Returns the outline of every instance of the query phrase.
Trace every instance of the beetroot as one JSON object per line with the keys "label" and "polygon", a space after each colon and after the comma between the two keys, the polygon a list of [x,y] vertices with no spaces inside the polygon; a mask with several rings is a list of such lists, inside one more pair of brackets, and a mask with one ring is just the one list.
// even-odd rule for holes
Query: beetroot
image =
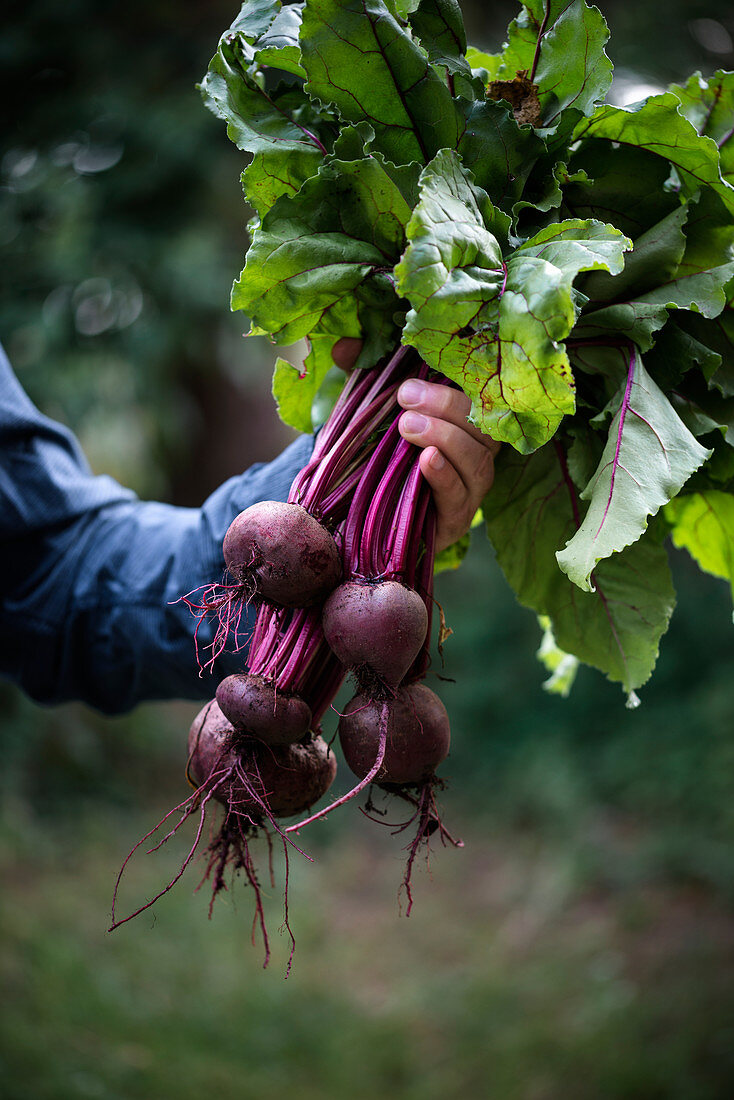
{"label": "beetroot", "polygon": [[448,754],[450,743],[450,728],[447,712],[438,696],[422,683],[415,683],[399,689],[394,699],[386,704],[375,701],[363,694],[355,696],[348,704],[339,724],[339,739],[345,759],[351,770],[360,778],[369,773],[377,758],[383,707],[388,706],[387,742],[382,765],[375,778],[381,784],[422,784],[434,776],[435,770]]}
{"label": "beetroot", "polygon": [[233,520],[224,538],[223,549],[227,569],[249,598],[257,598],[284,607],[305,607],[321,602],[339,582],[342,569],[339,551],[332,536],[314,517],[298,504],[268,501],[256,504],[242,512]]}
{"label": "beetroot", "polygon": [[230,675],[221,682],[216,691],[217,702],[223,714],[235,728],[273,746],[284,746],[300,740],[309,732],[312,719],[311,710],[307,703],[296,694],[284,692],[263,677],[243,673]]}
{"label": "beetroot", "polygon": [[[428,853],[431,836],[437,833],[442,843],[461,848],[462,842],[452,837],[443,824],[434,791],[444,785],[434,772],[449,752],[450,732],[447,713],[439,698],[422,683],[414,682],[398,689],[393,698],[379,700],[366,693],[359,694],[351,700],[339,723],[340,740],[347,763],[360,780],[351,791],[306,819],[288,827],[285,834],[296,832],[349,801],[372,783],[411,805],[411,813],[407,820],[393,825],[394,831],[401,833],[414,826],[414,834],[407,846],[408,856],[401,886],[407,900],[406,916],[410,914],[412,903],[411,879],[415,860],[422,847]],[[370,794],[364,813],[370,818],[375,808]]]}
{"label": "beetroot", "polygon": [[326,793],[336,774],[336,760],[321,736],[312,737],[305,743],[273,747],[249,738],[243,738],[225,717],[216,702],[212,702],[196,716],[189,734],[189,773],[199,786],[215,781],[219,773],[223,777],[216,786],[215,797],[237,813],[252,818],[282,817],[304,812]]}
{"label": "beetroot", "polygon": [[[267,837],[271,882],[273,886],[271,828],[282,840],[285,863],[284,926],[291,939],[288,973],[296,946],[288,916],[289,845],[297,848],[277,823],[276,818],[302,813],[324,794],[333,781],[336,770],[335,758],[321,736],[308,736],[300,744],[272,747],[239,732],[230,724],[214,699],[201,710],[192,723],[188,740],[189,757],[187,775],[195,789],[138,842],[126,858],[119,873],[113,894],[111,931],[148,909],[177,883],[197,852],[210,804],[215,800],[225,805],[225,816],[206,849],[207,864],[202,881],[209,879],[212,887],[209,916],[218,893],[226,887],[226,872],[242,873],[253,890],[255,901],[253,943],[256,925],[260,928],[265,951],[264,966],[268,964],[270,951],[263,904],[263,894],[250,844],[261,832]],[[141,845],[156,835],[172,816],[178,817],[174,825],[149,850],[150,854],[163,846],[189,818],[199,816],[194,840],[177,873],[157,895],[124,918],[116,919],[117,893],[127,864]]]}
{"label": "beetroot", "polygon": [[341,662],[355,671],[359,683],[374,695],[380,683],[395,688],[407,673],[424,644],[428,627],[428,615],[424,601],[415,590],[393,580],[378,581],[350,581],[341,585],[332,592],[325,604],[322,615],[325,638]]}

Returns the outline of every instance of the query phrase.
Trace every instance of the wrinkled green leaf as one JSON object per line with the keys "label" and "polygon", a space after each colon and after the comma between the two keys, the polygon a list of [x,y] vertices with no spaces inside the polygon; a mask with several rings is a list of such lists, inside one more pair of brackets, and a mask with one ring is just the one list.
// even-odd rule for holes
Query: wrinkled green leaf
{"label": "wrinkled green leaf", "polygon": [[240,34],[248,44],[253,44],[268,31],[281,9],[281,0],[248,0],[243,5],[229,28],[229,36]]}
{"label": "wrinkled green leaf", "polygon": [[691,475],[709,455],[685,426],[666,397],[649,376],[639,355],[632,356],[628,379],[614,403],[616,412],[611,424],[606,447],[594,476],[581,494],[581,499],[590,501],[589,508],[578,530],[556,557],[561,568],[575,584],[585,591],[593,591],[592,574],[601,560],[637,541],[647,527],[648,519],[677,494]]}
{"label": "wrinkled green leaf", "polygon": [[391,161],[401,165],[416,160],[424,164],[442,147],[455,147],[459,136],[459,117],[448,88],[432,67],[426,54],[381,0],[306,0],[301,33],[302,64],[308,76],[306,92],[326,104],[334,104],[345,120],[355,122],[368,121],[375,133],[375,146]]}
{"label": "wrinkled green leaf", "polygon": [[241,39],[235,35],[231,40],[225,35],[200,87],[205,104],[216,115],[227,122],[227,134],[238,148],[253,154],[253,160],[243,174],[242,180],[246,195],[261,217],[281,194],[294,194],[305,180],[316,173],[326,151],[316,133],[319,126],[317,113],[299,90],[283,86],[269,93],[250,65],[252,50],[246,50]]}
{"label": "wrinkled green leaf", "polygon": [[[393,298],[387,274],[399,252],[410,210],[398,190],[375,158],[352,162],[333,161],[320,167],[318,175],[306,181],[296,197],[280,197],[253,235],[244,270],[233,288],[232,307],[246,312],[259,327],[271,334],[280,343],[290,343],[319,329],[329,311],[340,302],[353,322],[359,315],[358,287],[369,274],[374,275],[376,302],[381,305]],[[341,335],[359,335],[346,330]]]}
{"label": "wrinkled green leaf", "polygon": [[596,104],[603,100],[611,83],[612,66],[603,49],[610,35],[606,23],[598,8],[589,6],[581,0],[571,4],[566,0],[526,0],[521,14],[510,24],[508,40],[497,75],[498,79],[512,80],[517,72],[525,70],[538,85],[544,126],[549,127],[556,125],[563,110],[571,106],[585,115],[591,114]]}
{"label": "wrinkled green leaf", "polygon": [[575,139],[602,138],[648,150],[670,162],[678,172],[690,195],[703,186],[711,187],[720,197],[729,211],[734,214],[734,188],[720,177],[718,146],[712,139],[698,134],[694,126],[679,112],[680,100],[672,91],[648,98],[641,104],[626,108],[604,105],[598,108],[592,118],[582,120],[576,128],[574,135]]}
{"label": "wrinkled green leaf", "polygon": [[569,283],[582,271],[605,271],[614,275],[622,272],[625,262],[624,252],[632,248],[632,243],[617,229],[604,223],[590,220],[570,219],[547,226],[521,245],[516,254],[538,257],[552,264],[563,272]]}
{"label": "wrinkled green leaf", "polygon": [[681,111],[699,133],[712,139],[719,149],[722,175],[727,182],[734,185],[734,73],[720,70],[706,81],[699,73],[694,73],[684,85],[672,85],[669,90],[681,100]]}
{"label": "wrinkled green leaf", "polygon": [[300,60],[299,34],[302,17],[303,3],[294,3],[283,7],[264,33],[257,38],[254,60],[260,65],[271,66],[301,77],[305,76]]}
{"label": "wrinkled green leaf", "polygon": [[674,605],[674,592],[664,549],[647,534],[631,547],[598,565],[595,592],[580,591],[558,568],[554,552],[572,537],[579,523],[581,506],[555,444],[549,444],[528,457],[504,449],[497,458],[495,484],[483,503],[488,532],[504,574],[523,605],[549,617],[558,647],[620,682],[628,694],[648,680],[657,659],[659,641],[668,624]]}
{"label": "wrinkled green leaf", "polygon": [[403,336],[432,365],[460,384],[472,401],[471,420],[484,431],[526,453],[548,441],[564,414],[574,410],[574,385],[568,360],[561,342],[570,332],[576,316],[571,286],[578,272],[599,267],[619,271],[629,242],[615,229],[596,223],[573,220],[548,226],[503,261],[496,235],[487,226],[496,225],[497,215],[485,193],[472,185],[454,153],[439,154],[421,176],[421,200],[414,211],[408,229],[409,246],[395,272],[399,291],[411,302]]}
{"label": "wrinkled green leaf", "polygon": [[226,121],[228,136],[238,148],[252,153],[265,151],[274,147],[286,152],[306,150],[320,152],[318,140],[297,117],[298,109],[304,106],[303,96],[294,97],[293,89],[282,87],[272,92],[267,91],[251,69],[252,51],[246,52],[239,37],[225,35],[200,87],[205,104],[216,115]]}
{"label": "wrinkled green leaf", "polygon": [[317,150],[297,149],[286,152],[279,148],[255,154],[250,164],[243,172],[241,178],[243,190],[248,201],[262,219],[281,195],[294,195],[306,180],[317,173],[322,160],[321,154]]}

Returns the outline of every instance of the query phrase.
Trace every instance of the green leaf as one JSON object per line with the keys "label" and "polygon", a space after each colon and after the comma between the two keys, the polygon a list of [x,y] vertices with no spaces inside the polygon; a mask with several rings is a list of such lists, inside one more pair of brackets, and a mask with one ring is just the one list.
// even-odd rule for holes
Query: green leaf
{"label": "green leaf", "polygon": [[607,336],[626,339],[637,345],[642,352],[647,351],[652,346],[654,333],[665,324],[670,309],[695,310],[707,318],[714,318],[723,310],[725,302],[724,287],[734,273],[734,262],[709,271],[686,273],[681,268],[676,276],[664,284],[630,301],[616,303],[601,309],[585,312],[574,330],[574,338],[592,339]]}
{"label": "green leaf", "polygon": [[471,537],[468,531],[464,536],[443,550],[436,554],[434,562],[434,575],[447,571],[458,569],[463,562],[469,549]]}
{"label": "green leaf", "polygon": [[260,35],[257,40],[254,58],[258,65],[264,65],[274,67],[301,77],[305,77],[300,58],[299,35],[302,17],[303,3],[294,3],[283,7],[265,32]]}
{"label": "green leaf", "polygon": [[490,55],[470,45],[466,49],[466,59],[471,68],[473,73],[481,78],[484,82],[495,78],[502,61],[501,55]]}
{"label": "green leaf", "polygon": [[509,106],[504,102],[488,100],[467,106],[466,120],[458,147],[463,166],[472,172],[477,185],[490,194],[497,205],[509,211],[514,201],[522,195],[525,182],[538,158],[545,153],[545,145],[530,125],[519,126]]}
{"label": "green leaf", "polygon": [[686,549],[705,572],[729,581],[734,597],[734,496],[730,493],[712,490],[678,497],[665,506],[665,518],[671,526],[671,537],[677,547]]}
{"label": "green leaf", "polygon": [[[687,314],[680,314],[675,319],[671,318],[657,337],[654,346],[646,358],[646,366],[655,381],[663,391],[668,392],[679,387],[684,376],[690,370],[700,370],[702,377],[707,380],[711,378],[721,364],[721,356],[694,337],[683,327],[687,318]],[[709,328],[708,322],[704,322]]]}
{"label": "green leaf", "polygon": [[461,9],[457,0],[422,0],[408,20],[412,29],[434,64],[443,64],[453,71],[461,70],[471,73],[466,59],[467,41]]}
{"label": "green leaf", "polygon": [[575,679],[579,663],[578,658],[561,650],[557,645],[548,616],[540,615],[538,620],[544,635],[536,655],[550,675],[543,684],[543,688],[551,694],[556,694],[566,699],[569,695]]}
{"label": "green leaf", "polygon": [[666,628],[674,605],[674,592],[664,549],[647,534],[634,545],[599,564],[594,592],[582,592],[559,570],[554,552],[571,538],[578,525],[579,506],[575,490],[567,474],[563,452],[555,442],[526,457],[505,448],[497,457],[495,482],[483,505],[488,532],[497,554],[497,559],[521,604],[549,617],[558,647],[617,680],[628,694],[648,680],[656,660],[660,638]]}
{"label": "green leaf", "polygon": [[[311,419],[314,429],[321,427],[325,423],[332,411],[345,385],[346,375],[342,369],[332,365],[327,371],[314,397],[311,408]],[[331,348],[328,353],[331,359]]]}
{"label": "green leaf", "polygon": [[[599,308],[593,301],[588,305],[574,331],[576,338],[627,337],[644,352],[652,346],[654,333],[664,326],[670,309],[693,310],[709,319],[717,317],[726,305],[727,285],[734,275],[733,262],[726,262],[734,249],[734,230],[730,216],[714,192],[708,192],[673,212],[639,238],[622,274],[614,278],[594,275],[584,282],[583,291],[591,297],[610,303]],[[700,342],[705,345],[705,328]]]}
{"label": "green leaf", "polygon": [[709,272],[716,276],[711,302],[699,305],[700,312],[709,317],[718,316],[726,302],[728,296],[721,279],[730,280],[732,276],[730,260],[734,259],[734,220],[717,194],[710,190],[705,190],[695,197],[688,205],[689,214],[686,229],[686,246],[677,277],[694,276]]}
{"label": "green leaf", "polygon": [[546,226],[520,246],[516,255],[534,256],[549,262],[562,271],[570,285],[580,271],[606,271],[613,275],[622,272],[625,262],[624,252],[632,248],[632,242],[614,227],[594,220],[569,219]]}
{"label": "green leaf", "polygon": [[521,199],[513,205],[512,212],[516,223],[518,236],[529,237],[549,220],[543,215],[560,207],[564,200],[563,188],[573,181],[587,181],[587,175],[583,169],[571,175],[565,162],[556,160],[555,154],[549,154],[538,161],[533,167],[524,186]]}
{"label": "green leaf", "polygon": [[725,398],[716,390],[707,389],[699,375],[694,374],[672,395],[671,401],[678,414],[692,433],[698,437],[719,431],[730,446],[734,447],[734,398]]}
{"label": "green leaf", "polygon": [[295,193],[305,180],[316,173],[326,151],[316,132],[319,127],[317,114],[300,89],[282,86],[271,92],[267,91],[254,66],[254,52],[240,36],[225,35],[200,87],[205,104],[216,115],[226,121],[228,135],[237,147],[254,155],[253,160],[243,174],[242,180],[247,198],[262,217],[280,195]]}
{"label": "green leaf", "polygon": [[[316,395],[328,371],[333,364],[330,359],[330,347],[327,355],[322,357],[317,367],[313,363],[310,370],[306,361],[302,371],[281,357],[276,360],[273,378],[272,392],[278,407],[278,413],[283,422],[293,427],[300,432],[309,433],[313,430],[311,411]],[[331,346],[336,341],[332,337]]]}
{"label": "green leaf", "polygon": [[267,32],[280,11],[281,7],[281,0],[247,0],[242,5],[240,11],[232,23],[226,36],[240,35],[248,44],[252,44]]}
{"label": "green leaf", "polygon": [[442,147],[456,147],[459,135],[459,116],[449,91],[431,65],[425,52],[413,39],[408,29],[399,22],[382,0],[306,0],[301,34],[302,64],[308,76],[306,92],[326,104],[333,104],[345,120],[355,122],[368,121],[375,132],[375,147],[397,165],[417,160],[424,164]]}
{"label": "green leaf", "polygon": [[[317,330],[338,303],[343,303],[337,315],[341,324],[348,315],[350,328],[356,324],[361,309],[356,290],[369,274],[377,285],[372,299],[364,299],[362,312],[395,299],[387,275],[401,248],[410,211],[403,196],[375,158],[351,162],[332,160],[321,167],[318,174],[305,182],[296,197],[280,197],[254,234],[243,272],[233,288],[232,307],[246,312],[257,326],[271,334],[278,343],[290,343]],[[341,331],[340,335],[360,335],[359,324],[356,331]]]}
{"label": "green leaf", "polygon": [[538,86],[544,127],[556,126],[562,110],[572,107],[585,115],[591,114],[596,104],[604,99],[611,83],[612,65],[603,49],[609,37],[607,25],[599,10],[589,6],[582,0],[527,0],[520,16],[509,25],[508,40],[497,75],[499,79],[512,80],[518,72],[525,70]]}
{"label": "green leaf", "polygon": [[698,73],[693,74],[685,85],[672,85],[669,90],[677,96],[681,103],[681,112],[692,124],[698,133],[714,140],[719,150],[722,176],[728,183],[734,184],[734,72],[718,71],[707,81]]}
{"label": "green leaf", "polygon": [[[563,189],[565,204],[574,215],[583,218],[591,217],[612,223],[628,236],[636,239],[681,205],[677,195],[664,188],[671,171],[667,162],[644,149],[623,145],[617,146],[606,140],[588,138],[575,148],[569,162],[570,179]],[[577,178],[578,171],[586,172],[588,178],[584,181]]]}
{"label": "green leaf", "polygon": [[356,302],[353,298],[354,290],[381,260],[381,254],[366,242],[331,232],[313,232],[308,222],[296,216],[285,216],[277,209],[284,200],[280,199],[253,238],[242,274],[232,289],[232,309],[242,310],[252,318],[256,327],[270,334],[278,343],[289,344],[309,334],[335,305],[346,298],[354,302],[354,315],[356,320]]}
{"label": "green leaf", "polygon": [[399,290],[411,303],[403,335],[404,342],[412,344],[429,363],[460,384],[472,401],[471,420],[482,430],[526,453],[548,441],[564,415],[575,408],[573,379],[562,341],[569,333],[576,317],[571,286],[579,271],[600,267],[620,271],[628,241],[615,229],[601,223],[572,220],[547,227],[513,253],[503,265],[496,234],[487,225],[496,226],[497,214],[483,190],[474,187],[453,152],[440,153],[421,175],[421,198],[408,226],[409,245],[395,273]]}
{"label": "green leaf", "polygon": [[[632,251],[626,258],[623,272],[614,274],[599,272],[590,275],[583,283],[583,291],[591,300],[605,302],[631,300],[670,281],[678,270],[686,247],[686,239],[683,229],[689,213],[688,206],[679,206],[659,222],[635,239]],[[594,307],[590,304],[588,312]]]}
{"label": "green leaf", "polygon": [[711,187],[721,198],[729,212],[734,214],[734,188],[720,177],[718,145],[711,139],[698,134],[694,126],[679,112],[680,100],[674,93],[669,92],[649,98],[641,104],[626,108],[605,105],[598,108],[592,118],[580,122],[574,133],[574,139],[601,138],[645,149],[669,161],[678,172],[689,194],[705,186]]}
{"label": "green leaf", "polygon": [[282,87],[271,93],[264,88],[255,71],[251,69],[254,53],[238,36],[227,34],[223,38],[200,87],[205,104],[214,114],[226,121],[228,135],[238,148],[254,153],[276,148],[286,152],[304,150],[323,153],[318,140],[298,118],[298,110],[307,102],[303,96],[289,87]]}
{"label": "green leaf", "polygon": [[467,46],[462,13],[457,0],[422,0],[409,20],[411,28],[428,56],[431,63],[447,81],[452,95],[462,95],[471,100],[484,97],[484,88],[481,80],[474,77],[465,55]]}
{"label": "green leaf", "polygon": [[691,475],[710,455],[687,429],[666,397],[649,376],[637,352],[631,359],[627,382],[614,403],[616,412],[609,429],[608,439],[597,470],[580,497],[591,502],[579,529],[556,556],[561,569],[584,591],[594,591],[591,576],[600,561],[637,541],[647,527],[648,519],[677,494]]}
{"label": "green leaf", "polygon": [[279,148],[255,154],[250,164],[243,172],[241,178],[243,190],[248,201],[255,209],[261,220],[281,195],[294,195],[308,178],[316,174],[322,161],[322,156],[317,150],[298,149],[286,151]]}

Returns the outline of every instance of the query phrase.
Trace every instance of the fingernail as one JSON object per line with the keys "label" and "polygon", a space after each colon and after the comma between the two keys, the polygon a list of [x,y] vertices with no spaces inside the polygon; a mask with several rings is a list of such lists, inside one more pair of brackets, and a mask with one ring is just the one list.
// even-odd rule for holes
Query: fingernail
{"label": "fingernail", "polygon": [[428,419],[421,414],[410,412],[406,412],[401,419],[401,426],[405,432],[416,435],[422,433],[428,425]]}
{"label": "fingernail", "polygon": [[405,382],[400,386],[398,397],[400,404],[404,406],[412,406],[420,404],[425,396],[425,387],[421,381],[414,379]]}
{"label": "fingernail", "polygon": [[437,471],[439,471],[443,469],[446,463],[445,459],[440,452],[436,451],[432,455],[430,459],[430,466]]}

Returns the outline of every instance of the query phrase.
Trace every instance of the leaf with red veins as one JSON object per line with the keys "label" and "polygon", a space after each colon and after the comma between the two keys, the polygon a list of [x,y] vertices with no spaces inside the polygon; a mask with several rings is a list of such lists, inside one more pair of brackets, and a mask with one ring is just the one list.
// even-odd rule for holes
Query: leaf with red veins
{"label": "leaf with red veins", "polygon": [[557,126],[561,112],[570,107],[590,116],[597,103],[603,101],[611,83],[612,66],[603,48],[609,37],[607,25],[600,11],[581,0],[525,0],[521,14],[509,25],[508,38],[496,75],[497,79],[512,80],[518,72],[525,71],[538,87],[543,127]]}
{"label": "leaf with red veins", "polygon": [[325,104],[333,104],[345,120],[353,122],[368,121],[375,133],[373,147],[398,165],[418,161],[424,165],[441,148],[456,146],[460,135],[460,117],[448,88],[431,64],[425,51],[414,39],[408,27],[393,15],[394,7],[379,0],[309,0],[304,10],[301,37],[302,63],[308,77],[305,89],[309,95]]}
{"label": "leaf with red veins", "polygon": [[630,352],[627,380],[613,402],[615,414],[610,426],[607,443],[595,473],[580,496],[591,503],[579,529],[556,556],[560,566],[573,582],[585,591],[593,591],[592,576],[599,562],[637,541],[646,529],[650,517],[677,495],[687,480],[712,453],[700,445],[684,424],[667,398],[648,374],[637,351]]}
{"label": "leaf with red veins", "polygon": [[700,73],[694,73],[684,86],[672,85],[669,89],[681,100],[681,111],[694,126],[698,133],[713,138],[719,150],[722,178],[734,186],[734,72],[719,70],[710,78],[704,79]]}
{"label": "leaf with red veins", "polygon": [[505,448],[497,456],[495,481],[482,506],[488,533],[505,576],[522,604],[550,618],[555,640],[562,649],[621,683],[629,694],[648,680],[656,661],[660,639],[667,627],[676,600],[664,548],[648,534],[622,552],[599,564],[593,592],[580,591],[559,569],[554,552],[575,533],[583,510],[568,471],[564,449],[554,441],[528,457]]}
{"label": "leaf with red veins", "polygon": [[710,187],[718,194],[730,214],[734,213],[734,188],[721,174],[720,151],[715,141],[706,135],[700,136],[694,125],[680,112],[681,102],[675,93],[668,92],[649,98],[642,103],[628,108],[617,107],[607,104],[599,107],[591,118],[581,120],[573,134],[574,140],[599,138],[644,149],[670,162],[678,172],[685,193],[690,196],[703,187]]}
{"label": "leaf with red veins", "polygon": [[472,402],[471,420],[479,429],[527,454],[549,441],[563,417],[575,410],[575,388],[570,364],[562,342],[569,334],[577,317],[572,282],[581,270],[620,271],[629,241],[617,230],[597,221],[573,219],[544,229],[503,260],[498,239],[506,234],[504,221],[452,151],[442,151],[423,172],[420,181],[421,197],[407,228],[408,246],[395,271],[398,290],[411,303],[402,340],[414,346],[429,364],[460,384]]}

